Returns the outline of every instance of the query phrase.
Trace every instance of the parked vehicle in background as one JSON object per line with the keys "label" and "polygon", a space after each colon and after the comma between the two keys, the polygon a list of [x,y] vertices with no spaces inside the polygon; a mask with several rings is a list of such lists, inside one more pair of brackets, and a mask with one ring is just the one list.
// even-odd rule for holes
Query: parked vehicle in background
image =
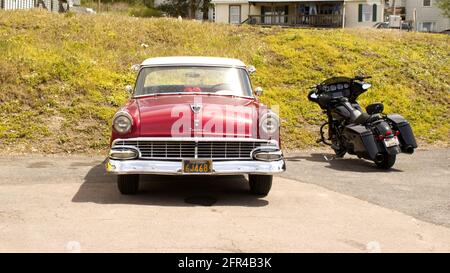
{"label": "parked vehicle in background", "polygon": [[380,29],[385,29],[389,28],[389,23],[387,22],[379,22],[377,23],[372,27]]}
{"label": "parked vehicle in background", "polygon": [[[318,104],[326,115],[328,119],[320,128],[320,132],[321,138],[317,141],[329,145],[333,149],[338,157],[342,157],[347,153],[356,155],[360,158],[363,158],[374,161],[377,166],[384,169],[390,169],[395,163],[397,154],[401,152],[412,154],[417,146],[413,132],[408,122],[401,116],[397,114],[392,114],[386,115],[382,114],[385,106],[381,103],[376,103],[366,106],[366,113],[362,110],[356,99],[370,88],[370,84],[364,81],[367,77],[358,76],[354,78],[342,77],[333,77],[315,86],[313,90],[309,92],[308,97],[309,100]],[[328,136],[325,136],[324,128],[328,127]]]}
{"label": "parked vehicle in background", "polygon": [[285,162],[280,147],[279,131],[280,123],[277,115],[258,101],[257,96],[261,94],[262,88],[252,88],[249,75],[254,69],[235,59],[202,57],[166,57],[149,59],[134,67],[139,71],[134,88],[128,87],[132,95],[128,103],[115,114],[112,124],[111,146],[106,167],[107,171],[118,175],[118,189],[123,194],[135,194],[138,190],[140,174],[181,175],[248,175],[251,192],[258,195],[267,195],[272,185],[272,174],[285,171]]}
{"label": "parked vehicle in background", "polygon": [[382,29],[398,29],[407,31],[411,31],[412,30],[412,26],[410,22],[401,22],[400,27],[401,28],[398,28],[390,27],[389,22],[381,22],[374,24],[373,28]]}

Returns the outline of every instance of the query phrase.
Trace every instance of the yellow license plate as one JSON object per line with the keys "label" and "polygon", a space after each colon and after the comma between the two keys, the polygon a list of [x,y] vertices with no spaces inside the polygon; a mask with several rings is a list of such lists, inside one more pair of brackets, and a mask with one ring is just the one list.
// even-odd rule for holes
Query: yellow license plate
{"label": "yellow license plate", "polygon": [[212,171],[212,161],[210,160],[183,160],[183,172],[186,173],[194,173],[198,174],[207,173],[211,173]]}

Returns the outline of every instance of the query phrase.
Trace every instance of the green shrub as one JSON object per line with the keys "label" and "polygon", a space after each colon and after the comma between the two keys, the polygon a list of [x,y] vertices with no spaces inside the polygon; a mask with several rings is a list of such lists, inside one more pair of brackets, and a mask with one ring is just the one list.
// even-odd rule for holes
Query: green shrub
{"label": "green shrub", "polygon": [[136,17],[161,17],[162,15],[161,11],[158,10],[153,8],[145,7],[133,7],[135,8],[131,8],[129,12],[130,15]]}

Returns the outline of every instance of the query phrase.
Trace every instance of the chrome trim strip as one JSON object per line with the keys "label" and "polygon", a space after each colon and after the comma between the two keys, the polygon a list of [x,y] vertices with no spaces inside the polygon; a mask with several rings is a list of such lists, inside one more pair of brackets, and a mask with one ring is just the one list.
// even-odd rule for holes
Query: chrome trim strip
{"label": "chrome trim strip", "polygon": [[[269,151],[279,151],[277,140],[273,140],[248,138],[198,137],[173,137],[175,138],[166,137],[162,138],[158,137],[137,137],[139,138],[119,139],[114,140],[111,149],[120,148],[133,148],[139,151],[139,159],[150,160],[181,160],[190,154],[195,158],[222,160],[251,160],[255,150],[262,149]],[[244,149],[254,148],[248,152],[242,151],[243,143],[253,144]],[[155,150],[153,146],[159,143],[166,148],[159,147],[158,153],[154,154]],[[178,144],[170,147],[171,156],[168,156],[168,145],[173,145],[169,143],[179,144],[179,150],[177,150]],[[212,147],[218,144],[217,148],[222,152],[215,153]],[[211,151],[204,149],[204,145],[211,145]],[[240,145],[230,145],[237,142]],[[228,147],[231,149],[228,154]],[[165,151],[166,154],[160,154]],[[185,145],[181,144],[186,141]]]}
{"label": "chrome trim strip", "polygon": [[127,174],[149,174],[172,175],[225,175],[248,174],[264,174],[268,175],[280,173],[286,170],[286,167],[284,159],[270,162],[250,160],[242,161],[213,161],[213,169],[212,173],[202,174],[187,174],[182,172],[182,162],[143,160],[116,160],[108,159],[106,163],[106,168],[107,172],[120,175]]}
{"label": "chrome trim strip", "polygon": [[253,96],[246,96],[234,95],[219,94],[204,92],[173,92],[169,93],[157,93],[149,94],[137,95],[133,95],[132,98],[149,97],[156,97],[160,96],[169,95],[175,96],[176,95],[180,96],[187,95],[196,95],[215,96],[236,97],[238,98],[253,99],[254,101],[255,97]]}
{"label": "chrome trim strip", "polygon": [[178,67],[182,66],[195,67],[214,67],[233,68],[238,68],[242,69],[247,70],[245,64],[244,66],[238,65],[232,65],[218,64],[214,64],[194,63],[171,63],[169,64],[150,64],[146,65],[144,64],[140,64],[141,70],[142,68],[157,67]]}
{"label": "chrome trim strip", "polygon": [[267,139],[247,138],[243,138],[223,137],[139,137],[135,138],[119,138],[114,140],[112,144],[112,148],[116,142],[123,141],[184,141],[207,142],[214,141],[223,142],[267,142],[273,144],[275,144],[278,149],[279,147],[278,141],[274,139]]}

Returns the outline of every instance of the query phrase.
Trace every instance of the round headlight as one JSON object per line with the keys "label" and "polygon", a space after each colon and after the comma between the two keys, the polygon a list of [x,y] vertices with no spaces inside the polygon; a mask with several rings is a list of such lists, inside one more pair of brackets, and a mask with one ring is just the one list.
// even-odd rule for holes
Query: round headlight
{"label": "round headlight", "polygon": [[278,116],[273,113],[274,112],[270,112],[266,114],[261,118],[260,127],[263,133],[267,134],[268,135],[272,135],[277,132],[278,128],[279,128],[280,124]]}
{"label": "round headlight", "polygon": [[132,121],[131,116],[127,113],[118,113],[113,120],[113,128],[119,133],[123,134],[128,133],[131,129],[132,125]]}

